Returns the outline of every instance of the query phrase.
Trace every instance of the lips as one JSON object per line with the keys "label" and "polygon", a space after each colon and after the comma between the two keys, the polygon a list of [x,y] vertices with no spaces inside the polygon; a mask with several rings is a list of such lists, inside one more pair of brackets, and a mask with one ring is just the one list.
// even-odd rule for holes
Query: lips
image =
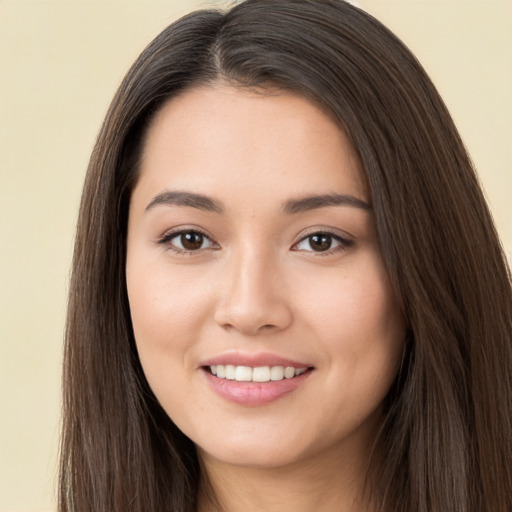
{"label": "lips", "polygon": [[222,355],[203,361],[200,366],[205,367],[215,365],[229,365],[254,367],[271,366],[278,366],[300,368],[306,367],[307,368],[313,366],[305,362],[301,362],[269,353],[252,354],[230,353]]}
{"label": "lips", "polygon": [[230,354],[209,359],[200,365],[211,388],[217,394],[223,398],[238,405],[255,406],[268,404],[284,396],[300,387],[307,379],[314,368],[309,364],[270,354],[247,355],[237,354]]}

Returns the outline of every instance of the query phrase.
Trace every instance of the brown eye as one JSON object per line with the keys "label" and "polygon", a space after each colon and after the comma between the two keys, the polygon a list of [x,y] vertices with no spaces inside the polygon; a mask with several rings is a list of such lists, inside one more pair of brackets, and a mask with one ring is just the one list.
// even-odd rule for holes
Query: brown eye
{"label": "brown eye", "polygon": [[187,230],[185,231],[181,231],[168,234],[161,239],[159,243],[167,246],[172,250],[183,253],[190,252],[197,252],[204,249],[219,248],[208,236],[198,231],[192,230]]}
{"label": "brown eye", "polygon": [[292,249],[299,251],[319,253],[329,253],[341,251],[350,247],[353,246],[353,242],[343,238],[335,234],[327,232],[317,232],[309,235],[300,240]]}
{"label": "brown eye", "polygon": [[328,234],[320,233],[319,234],[315,234],[308,237],[309,245],[313,251],[320,252],[326,251],[330,249],[332,245],[332,236]]}
{"label": "brown eye", "polygon": [[197,250],[202,248],[203,242],[205,237],[201,233],[195,232],[188,232],[182,233],[179,237],[180,243],[183,249],[192,251]]}

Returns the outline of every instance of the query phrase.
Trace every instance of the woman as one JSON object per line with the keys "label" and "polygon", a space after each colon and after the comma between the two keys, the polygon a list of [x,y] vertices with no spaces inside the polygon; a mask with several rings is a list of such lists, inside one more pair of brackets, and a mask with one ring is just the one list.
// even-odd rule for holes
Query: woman
{"label": "woman", "polygon": [[201,10],[171,25],[148,46],[128,73],[112,103],[91,158],[80,211],[69,307],[64,382],[64,419],[61,467],[61,511],[102,511],[325,510],[505,512],[512,508],[511,419],[512,403],[512,298],[510,275],[476,177],[450,116],[427,76],[407,49],[380,23],[349,4],[336,0],[247,0],[225,13]]}

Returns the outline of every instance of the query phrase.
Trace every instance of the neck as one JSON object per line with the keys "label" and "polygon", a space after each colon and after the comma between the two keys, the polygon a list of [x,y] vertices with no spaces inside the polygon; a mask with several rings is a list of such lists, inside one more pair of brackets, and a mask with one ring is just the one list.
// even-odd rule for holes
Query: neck
{"label": "neck", "polygon": [[276,468],[259,468],[230,465],[213,459],[202,452],[201,457],[204,478],[199,498],[198,512],[254,512],[264,510],[268,512],[309,512],[313,510],[317,512],[370,512],[375,509],[364,498],[365,469],[368,457],[350,457],[340,458],[340,453],[322,454],[314,460],[302,460],[298,463],[291,463],[285,466]]}

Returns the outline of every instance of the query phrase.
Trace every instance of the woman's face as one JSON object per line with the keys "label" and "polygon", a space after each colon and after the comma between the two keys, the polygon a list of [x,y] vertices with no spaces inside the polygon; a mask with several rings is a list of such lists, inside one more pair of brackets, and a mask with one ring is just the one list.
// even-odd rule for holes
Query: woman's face
{"label": "woman's face", "polygon": [[374,436],[380,421],[382,402],[396,374],[403,348],[404,324],[383,263],[360,160],[346,135],[329,117],[306,99],[283,91],[255,92],[219,85],[192,89],[169,101],[156,116],[148,132],[143,151],[140,177],[130,202],[126,272],[131,315],[138,352],[147,379],[157,399],[176,425],[195,442],[204,460],[257,467],[277,467],[331,454],[360,457]]}

